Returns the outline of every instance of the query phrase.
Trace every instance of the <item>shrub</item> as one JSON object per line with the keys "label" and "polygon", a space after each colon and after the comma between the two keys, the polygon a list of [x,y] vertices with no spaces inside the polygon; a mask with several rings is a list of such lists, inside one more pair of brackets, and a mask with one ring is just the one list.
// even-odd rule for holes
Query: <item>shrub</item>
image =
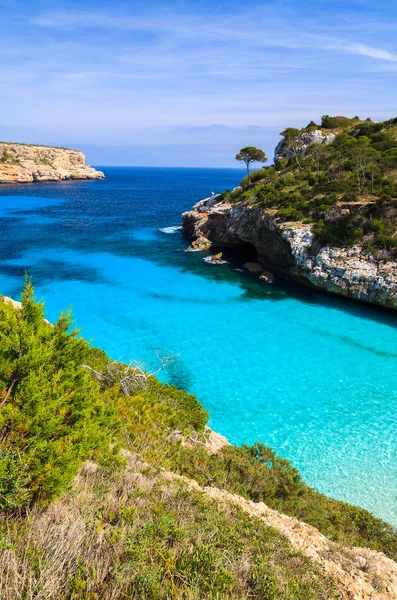
{"label": "shrub", "polygon": [[[264,178],[267,170],[266,168],[260,168],[262,169],[254,170],[250,175],[251,181],[251,185],[252,184]],[[248,176],[246,176],[241,180],[240,184],[244,189],[248,188],[249,185],[248,180]]]}
{"label": "shrub", "polygon": [[30,485],[31,483],[31,476],[29,472],[28,464],[24,462],[20,453],[12,448],[0,448],[0,510],[7,510],[21,507],[27,504],[30,500],[32,494]]}
{"label": "shrub", "polygon": [[28,465],[29,477],[20,486],[19,497],[25,496],[22,488],[26,486],[26,497],[47,502],[56,496],[69,484],[83,460],[95,456],[108,455],[115,419],[114,409],[102,399],[98,383],[81,367],[86,353],[87,343],[78,338],[78,330],[69,331],[73,321],[70,313],[63,313],[53,327],[44,321],[43,305],[35,302],[31,283],[26,281],[20,311],[4,303],[0,303],[0,435],[7,460],[2,459],[2,468],[15,470],[15,460],[20,458],[21,464]]}
{"label": "shrub", "polygon": [[304,219],[304,213],[292,207],[286,207],[284,208],[280,208],[277,213],[281,218],[287,221],[299,221]]}
{"label": "shrub", "polygon": [[364,231],[362,226],[363,222],[363,218],[357,217],[346,216],[334,221],[325,222],[321,220],[314,226],[313,231],[314,235],[318,238],[321,243],[328,244],[332,244],[337,246],[342,245],[347,245],[357,243],[361,241],[364,235]]}
{"label": "shrub", "polygon": [[352,124],[354,120],[343,116],[337,116],[333,117],[328,115],[323,115],[321,122],[321,127],[327,129],[335,129],[343,127],[347,127]]}
{"label": "shrub", "polygon": [[187,449],[182,447],[175,465],[179,472],[195,479],[203,485],[212,485],[223,488],[257,502],[264,502],[270,507],[288,515],[292,515],[303,521],[316,527],[329,538],[346,544],[370,547],[384,552],[393,558],[397,559],[397,532],[392,526],[375,517],[365,510],[327,497],[306,485],[301,479],[299,473],[287,460],[280,457],[272,450],[257,442],[254,446],[224,447],[217,455],[210,455],[201,448]]}

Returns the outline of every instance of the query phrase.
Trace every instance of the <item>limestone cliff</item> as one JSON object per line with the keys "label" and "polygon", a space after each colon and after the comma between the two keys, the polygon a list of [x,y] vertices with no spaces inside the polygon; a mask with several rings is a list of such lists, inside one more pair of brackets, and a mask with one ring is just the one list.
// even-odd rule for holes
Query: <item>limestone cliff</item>
{"label": "limestone cliff", "polygon": [[243,247],[249,244],[255,248],[258,262],[266,269],[295,281],[354,299],[391,308],[397,308],[397,262],[378,260],[359,246],[337,247],[324,246],[319,248],[314,242],[311,225],[298,222],[286,222],[277,216],[275,211],[259,205],[251,205],[244,201],[233,204],[217,202],[217,197],[198,202],[191,211],[183,213],[184,233],[198,242],[202,249]]}
{"label": "limestone cliff", "polygon": [[[315,143],[328,145],[334,142],[336,135],[333,133],[328,133],[318,129],[314,131],[305,131],[299,134],[296,139],[296,152],[301,155],[305,156],[308,147]],[[283,137],[275,148],[274,155],[274,159],[276,163],[282,158],[286,158],[287,160],[294,156],[295,152],[291,148],[285,141]]]}
{"label": "limestone cliff", "polygon": [[74,179],[104,179],[104,174],[85,164],[85,157],[83,153],[73,150],[53,147],[0,142],[0,183],[27,183],[41,181],[56,181]]}

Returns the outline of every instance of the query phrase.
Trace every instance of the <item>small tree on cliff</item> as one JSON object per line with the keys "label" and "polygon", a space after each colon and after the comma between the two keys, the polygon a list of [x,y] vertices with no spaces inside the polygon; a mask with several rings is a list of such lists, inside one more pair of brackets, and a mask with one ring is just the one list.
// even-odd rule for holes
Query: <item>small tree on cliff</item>
{"label": "small tree on cliff", "polygon": [[253,162],[259,162],[264,163],[268,160],[265,154],[262,150],[252,146],[247,146],[249,147],[242,148],[236,156],[236,160],[241,161],[245,163],[247,168],[248,184],[251,184],[250,169],[250,164]]}
{"label": "small tree on cliff", "polygon": [[299,154],[299,150],[302,146],[302,143],[298,141],[298,138],[300,131],[298,128],[289,127],[280,133],[284,138],[287,148],[291,150],[294,155],[299,171],[301,167],[298,156]]}

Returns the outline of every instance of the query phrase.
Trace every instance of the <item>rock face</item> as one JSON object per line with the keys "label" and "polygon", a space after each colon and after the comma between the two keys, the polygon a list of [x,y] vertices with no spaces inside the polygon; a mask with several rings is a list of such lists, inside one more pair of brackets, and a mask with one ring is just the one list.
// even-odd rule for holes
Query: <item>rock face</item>
{"label": "rock face", "polygon": [[[297,154],[305,155],[308,147],[314,143],[323,144],[327,145],[332,143],[336,137],[334,133],[325,133],[321,130],[316,130],[312,132],[303,132],[297,136]],[[281,158],[289,159],[295,154],[288,145],[285,145],[285,140],[281,139],[275,149],[274,161],[277,163]]]}
{"label": "rock face", "polygon": [[216,248],[242,248],[250,246],[256,250],[258,263],[272,272],[307,285],[354,299],[390,308],[397,309],[397,262],[377,260],[359,246],[337,248],[326,246],[315,249],[312,226],[296,222],[284,222],[271,210],[267,210],[258,205],[252,206],[242,202],[231,205],[226,203],[206,204],[202,201],[182,215],[185,234],[195,239],[204,238]]}
{"label": "rock face", "polygon": [[72,179],[104,179],[104,174],[85,164],[85,156],[80,152],[74,150],[52,147],[0,142],[0,183],[28,183],[40,181],[56,181]]}

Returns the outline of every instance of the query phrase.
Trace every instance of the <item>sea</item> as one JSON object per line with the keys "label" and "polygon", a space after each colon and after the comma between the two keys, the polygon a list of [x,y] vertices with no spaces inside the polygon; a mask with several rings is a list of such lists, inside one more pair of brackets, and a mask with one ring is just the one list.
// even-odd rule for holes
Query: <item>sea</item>
{"label": "sea", "polygon": [[264,284],[240,269],[244,257],[226,253],[223,265],[206,262],[207,253],[185,251],[189,244],[181,232],[181,214],[200,199],[236,186],[245,173],[239,169],[104,167],[105,181],[78,181],[0,186],[0,293],[19,299],[25,272],[32,276],[38,299],[45,299],[47,318],[54,322],[62,311],[71,306],[82,335],[118,361],[138,361],[153,372],[159,364],[157,356],[171,355],[176,359],[160,372],[159,378],[194,393],[210,414],[210,426],[234,444],[250,444],[259,440],[290,460],[308,484],[333,497],[359,505],[397,526],[397,315],[280,280]]}

